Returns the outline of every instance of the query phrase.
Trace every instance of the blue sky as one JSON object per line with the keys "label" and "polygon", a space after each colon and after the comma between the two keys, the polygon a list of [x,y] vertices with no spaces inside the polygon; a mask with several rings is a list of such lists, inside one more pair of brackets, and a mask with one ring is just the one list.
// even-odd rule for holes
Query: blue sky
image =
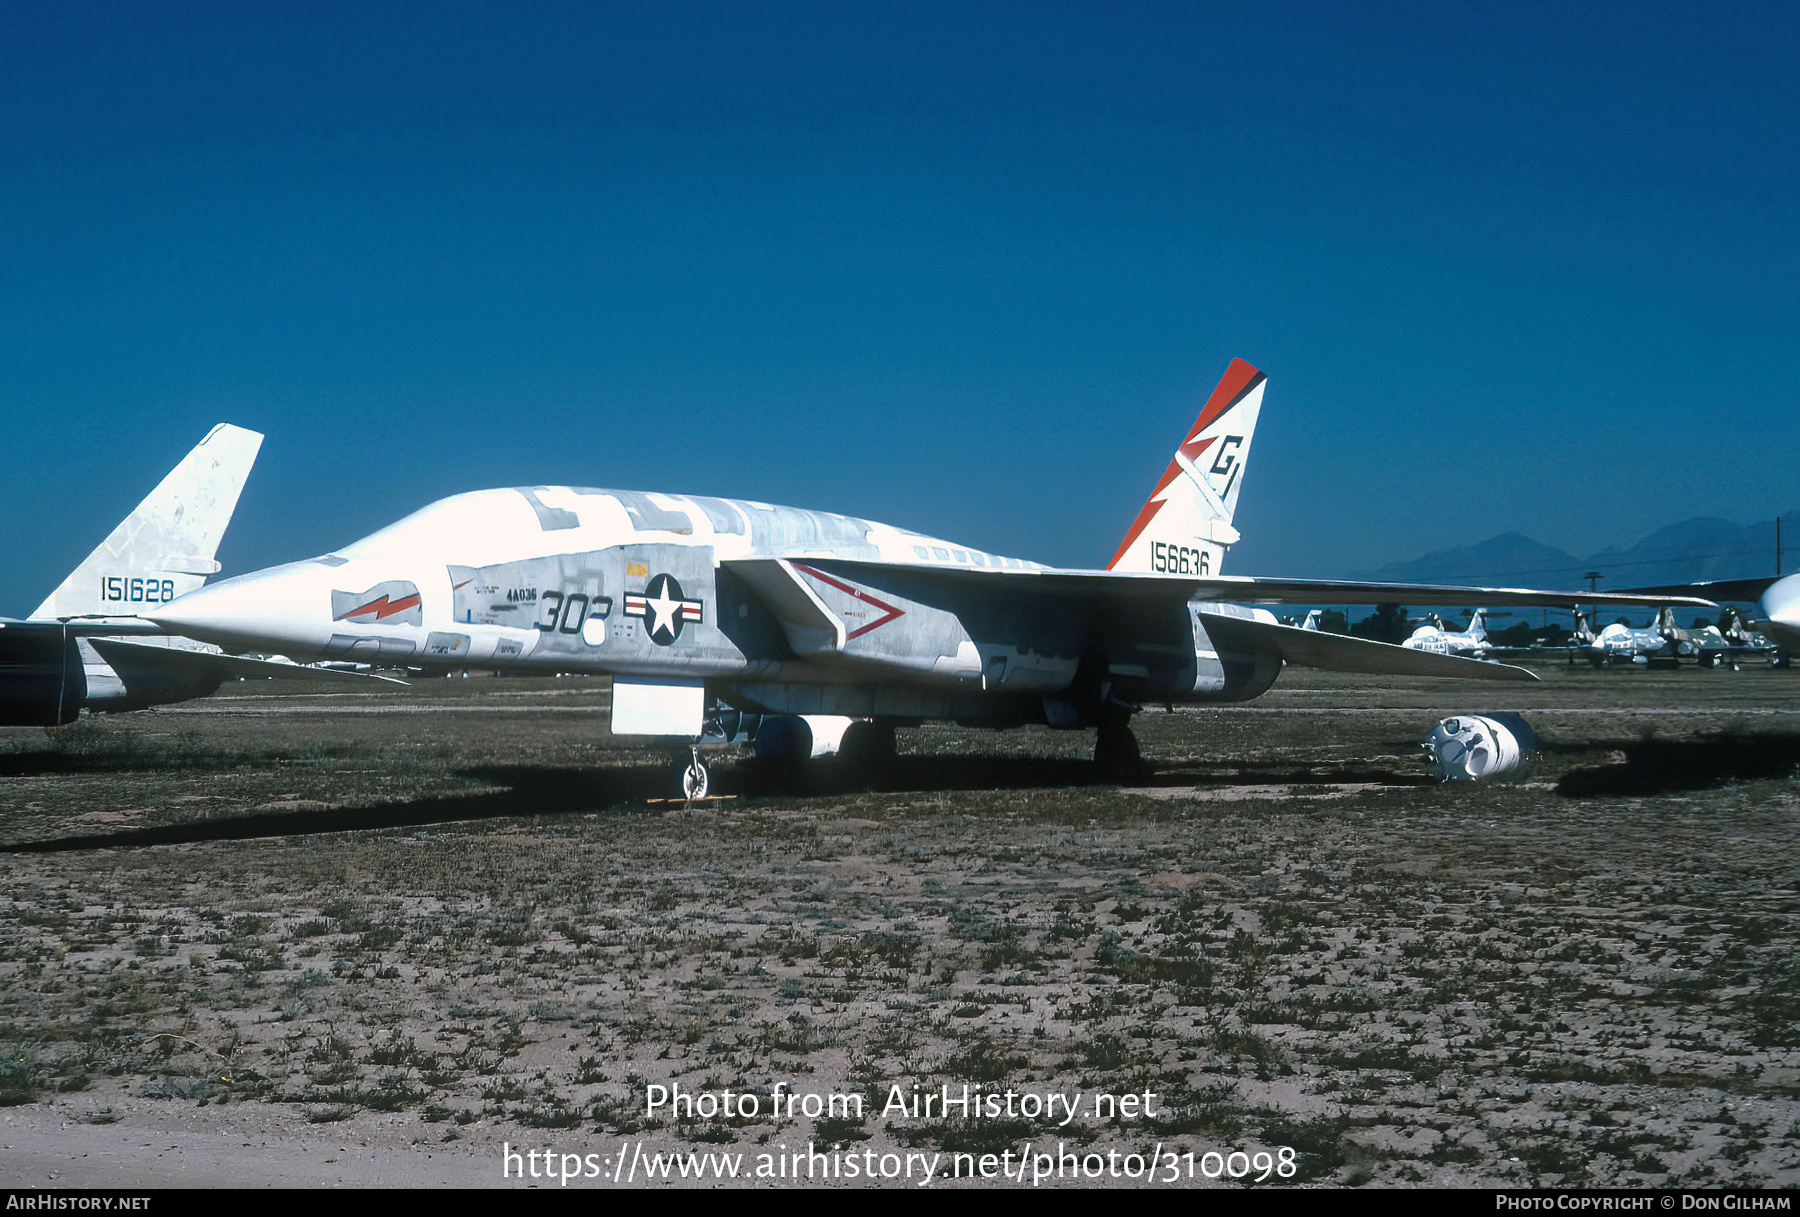
{"label": "blue sky", "polygon": [[1060,565],[1103,563],[1229,358],[1244,356],[1271,378],[1229,572],[1334,576],[1515,529],[1579,554],[1696,514],[1758,520],[1798,506],[1796,378],[1800,7],[1777,5],[344,4],[12,4],[0,9],[0,483],[10,581],[0,613],[27,612],[215,421],[269,435],[220,557],[232,573],[327,551],[444,494],[502,484],[567,483],[751,497],[849,512]]}

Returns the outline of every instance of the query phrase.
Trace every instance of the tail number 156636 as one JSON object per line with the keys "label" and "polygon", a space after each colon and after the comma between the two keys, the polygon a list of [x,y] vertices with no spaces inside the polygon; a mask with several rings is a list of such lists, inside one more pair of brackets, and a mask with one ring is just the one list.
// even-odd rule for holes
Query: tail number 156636
{"label": "tail number 156636", "polygon": [[1164,542],[1152,542],[1151,569],[1157,573],[1184,575],[1209,575],[1210,555],[1206,549],[1176,545]]}

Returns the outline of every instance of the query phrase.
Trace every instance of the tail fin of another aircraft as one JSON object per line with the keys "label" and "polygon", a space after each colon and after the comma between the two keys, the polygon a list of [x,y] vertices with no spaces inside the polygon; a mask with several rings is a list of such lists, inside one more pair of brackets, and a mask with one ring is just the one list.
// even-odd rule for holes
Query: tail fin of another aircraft
{"label": "tail fin of another aircraft", "polygon": [[218,424],[31,615],[34,620],[83,616],[129,616],[200,587],[220,567],[214,557],[260,447],[263,435],[228,424]]}
{"label": "tail fin of another aircraft", "polygon": [[1487,625],[1486,621],[1488,610],[1481,608],[1477,608],[1472,615],[1470,624],[1466,632],[1471,637],[1478,640],[1486,640],[1488,636]]}
{"label": "tail fin of another aircraft", "polygon": [[1232,522],[1267,377],[1241,359],[1234,358],[1109,563],[1108,570],[1165,574],[1216,575],[1225,552],[1240,538]]}
{"label": "tail fin of another aircraft", "polygon": [[1597,636],[1593,628],[1597,618],[1597,609],[1584,613],[1577,607],[1573,612],[1574,624],[1571,632],[1570,641],[1576,643],[1592,643]]}

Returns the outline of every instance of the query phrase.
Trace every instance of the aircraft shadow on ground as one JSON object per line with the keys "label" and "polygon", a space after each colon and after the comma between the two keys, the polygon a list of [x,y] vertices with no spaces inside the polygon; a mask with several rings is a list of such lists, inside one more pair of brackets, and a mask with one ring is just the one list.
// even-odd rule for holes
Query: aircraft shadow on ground
{"label": "aircraft shadow on ground", "polygon": [[1625,754],[1622,762],[1571,769],[1557,784],[1557,793],[1571,797],[1646,795],[1673,791],[1707,789],[1741,780],[1790,778],[1800,766],[1800,734],[1786,733],[1746,734],[1732,733],[1691,741],[1640,740],[1622,744],[1615,749]]}
{"label": "aircraft shadow on ground", "polygon": [[[638,765],[612,768],[480,767],[457,771],[460,776],[505,789],[324,810],[267,811],[167,825],[80,835],[0,846],[0,853],[45,853],[375,830],[542,815],[630,810],[648,814],[668,810],[674,788],[673,770],[669,767]],[[1368,768],[1305,768],[1286,763],[1232,765],[1229,771],[1204,767],[1147,770],[1120,783],[1107,783],[1090,761],[1075,759],[904,756],[874,774],[849,772],[831,764],[816,764],[803,770],[745,763],[716,765],[714,793],[763,797],[838,795],[857,792],[900,793],[985,792],[1117,785],[1183,788],[1351,783],[1405,786],[1436,784],[1426,776]]]}
{"label": "aircraft shadow on ground", "polygon": [[805,771],[779,765],[745,766],[721,782],[721,790],[748,794],[841,793],[868,791],[887,793],[989,792],[1011,790],[1071,788],[1100,785],[1178,789],[1235,787],[1249,785],[1320,785],[1331,784],[1436,785],[1425,774],[1401,774],[1377,767],[1306,767],[1290,762],[1233,762],[1226,764],[1156,764],[1152,757],[1136,772],[1107,778],[1088,760],[1005,757],[939,757],[904,755],[871,772],[850,770],[827,762],[815,762]]}
{"label": "aircraft shadow on ground", "polygon": [[7,753],[0,756],[0,777],[38,777],[131,772],[149,767],[168,769],[224,771],[235,762],[229,759],[209,760],[198,763],[186,760],[172,761],[168,758],[121,749],[87,753],[69,753],[53,751]]}
{"label": "aircraft shadow on ground", "polygon": [[464,771],[460,775],[503,786],[504,790],[320,810],[270,811],[168,825],[52,839],[0,847],[3,853],[59,852],[103,848],[241,840],[296,835],[411,827],[534,815],[592,811],[632,803],[644,805],[657,794],[666,792],[667,774],[641,767],[616,769],[550,769],[526,767],[483,768]]}

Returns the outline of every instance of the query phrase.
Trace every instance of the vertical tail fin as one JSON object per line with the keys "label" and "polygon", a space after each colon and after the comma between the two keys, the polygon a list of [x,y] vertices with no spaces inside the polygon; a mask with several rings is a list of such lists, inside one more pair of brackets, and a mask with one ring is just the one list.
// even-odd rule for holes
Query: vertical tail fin
{"label": "vertical tail fin", "polygon": [[196,446],[31,615],[34,620],[88,615],[133,616],[148,604],[160,604],[199,587],[220,568],[214,557],[260,447],[263,435],[228,424],[219,424]]}
{"label": "vertical tail fin", "polygon": [[1172,458],[1159,481],[1109,563],[1108,570],[1176,574],[1217,574],[1224,554],[1240,535],[1231,525],[1267,377],[1242,359],[1234,359]]}
{"label": "vertical tail fin", "polygon": [[1576,643],[1592,643],[1597,636],[1593,628],[1597,615],[1597,611],[1582,612],[1578,606],[1573,611],[1574,624],[1571,631],[1570,641]]}

